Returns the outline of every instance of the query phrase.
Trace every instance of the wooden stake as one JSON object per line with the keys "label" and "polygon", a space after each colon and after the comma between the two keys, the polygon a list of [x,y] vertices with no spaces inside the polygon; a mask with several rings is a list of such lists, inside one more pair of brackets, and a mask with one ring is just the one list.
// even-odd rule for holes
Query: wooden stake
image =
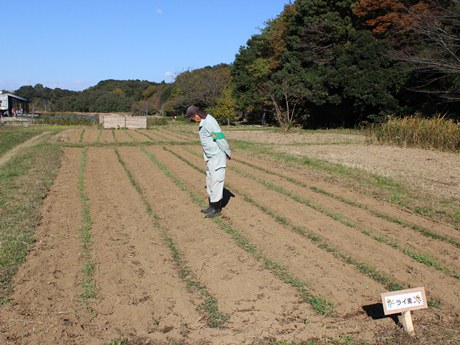
{"label": "wooden stake", "polygon": [[401,321],[403,325],[404,330],[409,334],[411,335],[415,335],[415,333],[412,321],[411,315],[411,311],[410,310],[408,311],[404,311],[402,312]]}

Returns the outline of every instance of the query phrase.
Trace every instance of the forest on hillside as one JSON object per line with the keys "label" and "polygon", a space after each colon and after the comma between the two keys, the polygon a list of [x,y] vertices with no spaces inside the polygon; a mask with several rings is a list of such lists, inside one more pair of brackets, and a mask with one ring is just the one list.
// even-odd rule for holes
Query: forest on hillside
{"label": "forest on hillside", "polygon": [[158,83],[141,80],[105,80],[81,92],[47,88],[40,84],[21,87],[13,93],[31,100],[33,111],[64,112],[131,112],[144,115],[155,114],[169,116],[182,114],[190,103],[199,105],[217,117],[227,121],[237,119],[255,123],[268,122],[287,128],[297,125],[307,128],[354,127],[363,123],[378,122],[389,117],[412,115],[428,117],[443,116],[460,121],[460,0],[421,1],[415,0],[343,0],[339,1],[317,0],[295,0],[285,5],[284,10],[275,18],[267,20],[264,27],[241,46],[232,63],[205,67],[180,73],[172,83]]}

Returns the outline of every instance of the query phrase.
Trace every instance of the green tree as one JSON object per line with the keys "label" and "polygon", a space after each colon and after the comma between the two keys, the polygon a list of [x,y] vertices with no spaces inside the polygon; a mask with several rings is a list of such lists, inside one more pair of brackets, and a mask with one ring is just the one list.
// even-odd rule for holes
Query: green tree
{"label": "green tree", "polygon": [[287,4],[282,13],[274,19],[266,22],[265,28],[258,34],[252,36],[244,47],[241,47],[233,65],[232,72],[234,83],[234,94],[239,108],[248,120],[256,121],[260,115],[269,111],[273,113],[276,120],[283,129],[288,130],[296,120],[300,112],[305,89],[304,85],[298,77],[291,72],[291,64],[283,65],[283,58],[287,46],[286,39],[289,20],[294,14],[294,8],[292,4]]}
{"label": "green tree", "polygon": [[231,85],[230,76],[230,69],[228,65],[224,64],[220,64],[212,67],[206,67],[181,73],[177,77],[174,83],[174,89],[170,94],[170,106],[179,112],[183,112],[190,104],[194,104],[204,109],[215,106],[220,98],[223,96],[224,91]]}
{"label": "green tree", "polygon": [[376,39],[367,29],[360,29],[361,23],[353,13],[354,0],[347,0],[332,2],[324,0],[311,1],[305,0],[296,0],[295,5],[296,11],[290,22],[288,38],[287,52],[284,56],[285,63],[293,65],[296,75],[300,75],[308,90],[306,101],[311,112],[308,121],[311,126],[328,126],[332,125],[353,126],[371,116],[377,116],[385,113],[398,111],[399,105],[397,96],[407,78],[407,74],[402,64],[399,64],[386,53],[389,47],[386,41]]}
{"label": "green tree", "polygon": [[236,111],[236,103],[233,97],[231,88],[227,87],[223,92],[221,96],[217,97],[215,105],[207,108],[207,111],[213,115],[217,120],[221,122],[225,122],[228,124],[236,119],[236,115],[235,117]]}

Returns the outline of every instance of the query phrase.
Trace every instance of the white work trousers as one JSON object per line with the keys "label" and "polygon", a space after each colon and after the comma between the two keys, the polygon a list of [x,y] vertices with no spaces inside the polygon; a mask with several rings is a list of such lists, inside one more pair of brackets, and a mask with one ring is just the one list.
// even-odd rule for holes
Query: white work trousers
{"label": "white work trousers", "polygon": [[208,160],[206,168],[206,187],[210,202],[214,203],[220,201],[223,197],[223,192],[225,176],[226,166],[220,166],[216,167],[213,160]]}

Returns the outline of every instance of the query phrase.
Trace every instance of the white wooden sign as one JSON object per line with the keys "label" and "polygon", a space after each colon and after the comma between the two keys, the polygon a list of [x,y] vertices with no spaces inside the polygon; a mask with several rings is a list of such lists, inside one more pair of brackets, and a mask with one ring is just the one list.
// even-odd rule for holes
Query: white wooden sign
{"label": "white wooden sign", "polygon": [[425,288],[421,287],[417,288],[395,291],[381,294],[382,302],[384,309],[384,314],[387,315],[413,310],[428,308],[425,292]]}
{"label": "white wooden sign", "polygon": [[417,288],[395,291],[381,294],[382,302],[384,309],[384,314],[387,315],[401,313],[401,321],[405,331],[411,335],[415,334],[411,316],[411,311],[421,309],[428,308],[425,291],[423,287]]}

